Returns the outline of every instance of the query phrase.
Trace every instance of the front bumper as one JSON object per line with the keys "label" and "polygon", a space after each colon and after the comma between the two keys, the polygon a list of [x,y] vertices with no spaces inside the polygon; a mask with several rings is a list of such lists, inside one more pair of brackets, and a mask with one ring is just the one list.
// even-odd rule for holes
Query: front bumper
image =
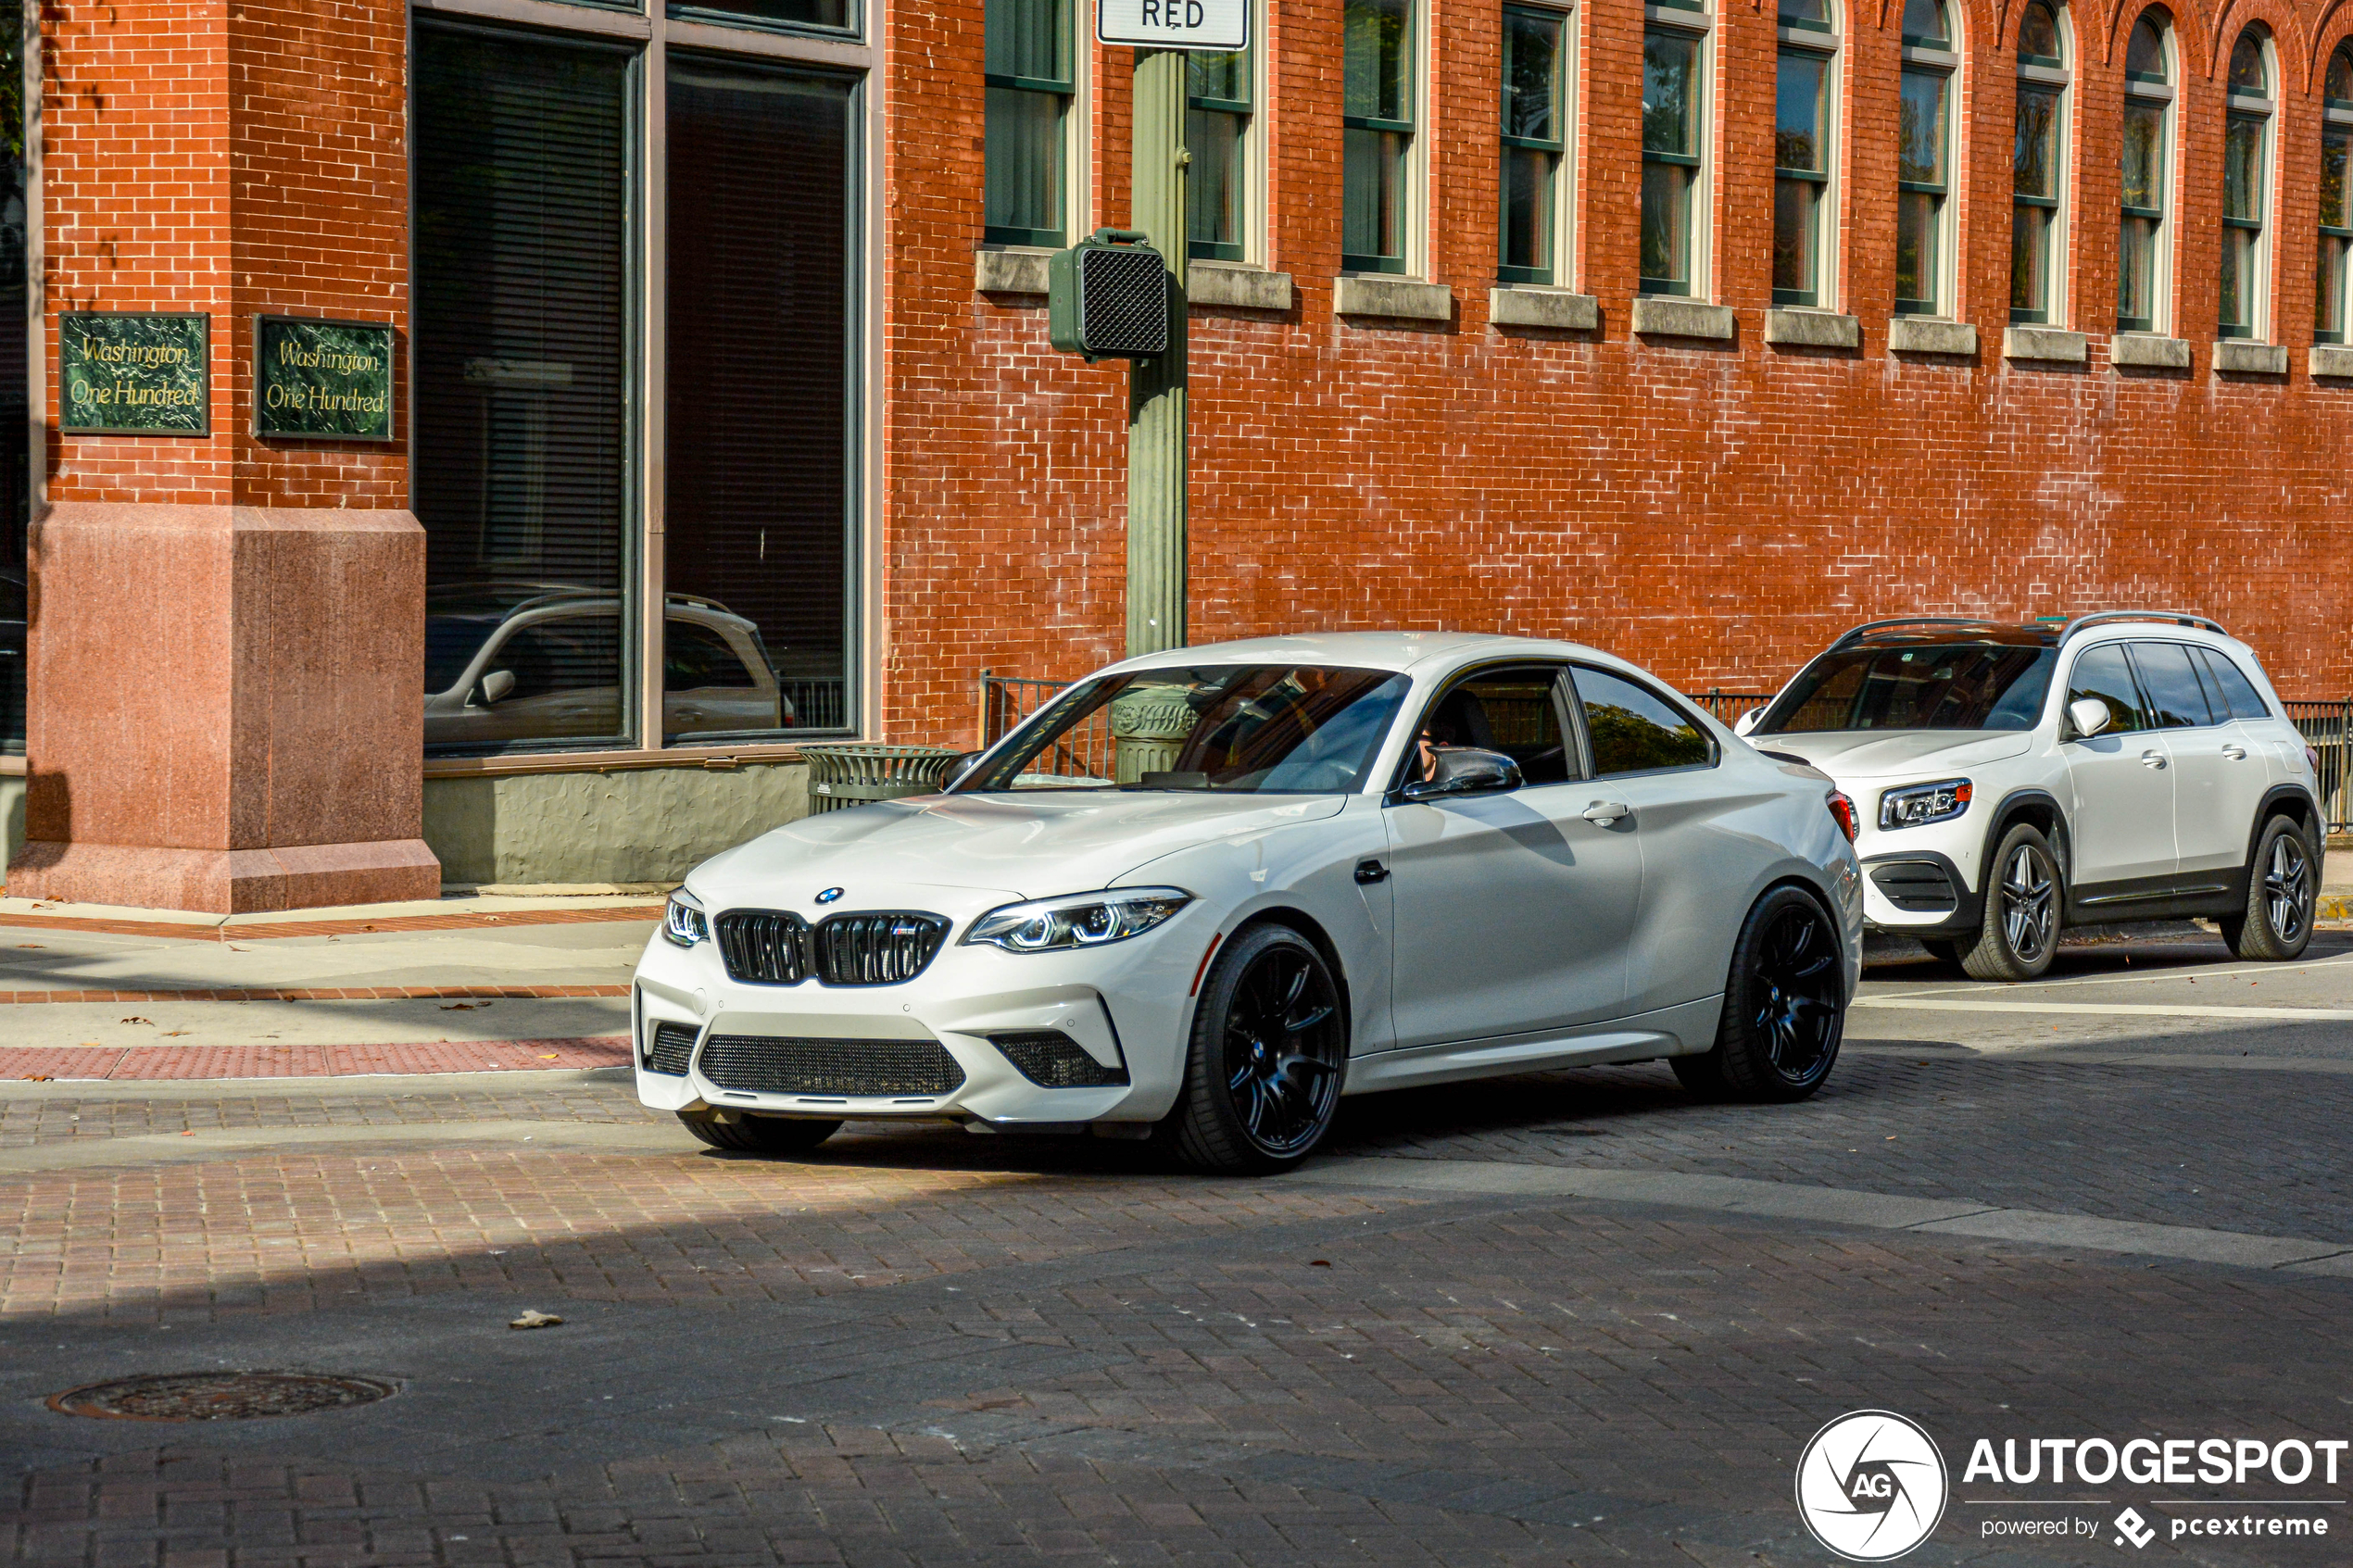
{"label": "front bumper", "polygon": [[[812,979],[787,987],[731,980],[711,940],[681,949],[657,932],[638,965],[633,997],[634,1064],[637,1098],[649,1108],[680,1111],[716,1108],[823,1118],[959,1118],[1012,1128],[1103,1122],[1151,1123],[1175,1104],[1183,1071],[1192,1007],[1187,992],[1216,925],[1197,904],[1145,935],[1091,949],[1019,955],[957,941],[970,922],[960,918],[942,949],[914,980],[890,985],[829,986]],[[923,1093],[817,1093],[746,1087],[739,1073],[719,1083],[706,1073],[706,1048],[714,1036],[824,1042],[937,1042],[962,1077],[952,1087]],[[1127,1082],[1076,1087],[1045,1087],[1026,1074],[990,1037],[1051,1031],[1068,1037],[1111,1076],[1124,1071]],[[694,1030],[692,1051],[683,1073],[657,1071],[648,1063],[663,1023]]]}

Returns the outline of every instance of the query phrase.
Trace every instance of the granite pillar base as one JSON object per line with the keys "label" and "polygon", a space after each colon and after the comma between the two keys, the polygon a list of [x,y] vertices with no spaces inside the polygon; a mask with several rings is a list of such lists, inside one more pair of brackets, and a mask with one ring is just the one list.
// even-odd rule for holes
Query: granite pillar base
{"label": "granite pillar base", "polygon": [[238,914],[439,897],[442,870],[422,839],[245,850],[190,849],[156,847],[27,841],[8,869],[9,896],[73,902]]}

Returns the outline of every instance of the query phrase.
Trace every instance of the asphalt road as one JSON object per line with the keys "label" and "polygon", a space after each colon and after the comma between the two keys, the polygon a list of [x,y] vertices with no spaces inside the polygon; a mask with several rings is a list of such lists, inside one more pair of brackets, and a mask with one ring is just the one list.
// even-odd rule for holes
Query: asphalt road
{"label": "asphalt road", "polygon": [[[2353,1437],[2353,1223],[2342,1151],[2353,1095],[2353,937],[2329,932],[2297,966],[2237,965],[2210,936],[2071,948],[2041,985],[1979,986],[1916,962],[1874,967],[1827,1090],[1795,1108],[1696,1106],[1654,1064],[1352,1099],[1327,1154],[1291,1178],[1253,1184],[1188,1177],[1135,1145],[854,1127],[800,1163],[707,1152],[607,1081],[527,1073],[261,1085],[8,1084],[0,1103],[0,1465],[14,1478],[0,1538],[28,1564],[1176,1563],[1819,1563],[1792,1497],[1807,1436],[1846,1411],[1884,1408],[1921,1423],[1950,1465],[1951,1505],[1909,1562],[2340,1562],[2353,1527],[2353,1477],[2056,1485],[1963,1474],[1978,1440],[2324,1442]],[[380,1404],[286,1419],[172,1424],[55,1414],[47,1397],[108,1377],[222,1367],[302,1369],[381,1377],[399,1390]],[[2249,1535],[2278,1517],[2328,1522],[2326,1537]],[[2156,1532],[2133,1547],[2113,1523],[2129,1507]],[[531,1333],[505,1326],[525,1307],[566,1319]],[[2065,1520],[2074,1535],[2018,1534],[2029,1520]]]}

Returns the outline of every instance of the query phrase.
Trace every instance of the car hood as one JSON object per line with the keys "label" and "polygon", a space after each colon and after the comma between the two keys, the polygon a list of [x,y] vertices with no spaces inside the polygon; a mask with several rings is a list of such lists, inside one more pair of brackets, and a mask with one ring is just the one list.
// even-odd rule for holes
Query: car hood
{"label": "car hood", "polygon": [[1800,758],[1838,780],[1909,775],[1981,766],[2022,755],[2033,745],[2032,732],[1906,731],[1888,732],[1863,731],[1748,736],[1757,749]]}
{"label": "car hood", "polygon": [[1017,899],[1088,891],[1117,884],[1123,875],[1178,850],[1333,816],[1344,804],[1342,796],[1254,796],[1092,790],[1011,795],[933,796],[816,815],[787,824],[699,866],[686,880],[689,889],[713,908],[751,902],[822,914],[812,903],[818,891],[839,886],[839,909],[875,908],[884,887],[965,890]]}

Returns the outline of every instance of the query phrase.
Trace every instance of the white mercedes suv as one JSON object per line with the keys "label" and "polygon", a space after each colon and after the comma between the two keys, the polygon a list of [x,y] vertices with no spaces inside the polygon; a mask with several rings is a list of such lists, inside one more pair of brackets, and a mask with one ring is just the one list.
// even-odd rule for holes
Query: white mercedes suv
{"label": "white mercedes suv", "polygon": [[2174,611],[2108,611],[2054,626],[1918,617],[1858,626],[1806,666],[1768,706],[1735,727],[1758,749],[1805,761],[1831,776],[1856,803],[1869,925],[1916,937],[1979,979],[2028,980],[2046,971],[2064,925],[2210,916],[2242,959],[2297,958],[2310,938],[2325,837],[2315,761],[2248,647],[2203,617]]}

